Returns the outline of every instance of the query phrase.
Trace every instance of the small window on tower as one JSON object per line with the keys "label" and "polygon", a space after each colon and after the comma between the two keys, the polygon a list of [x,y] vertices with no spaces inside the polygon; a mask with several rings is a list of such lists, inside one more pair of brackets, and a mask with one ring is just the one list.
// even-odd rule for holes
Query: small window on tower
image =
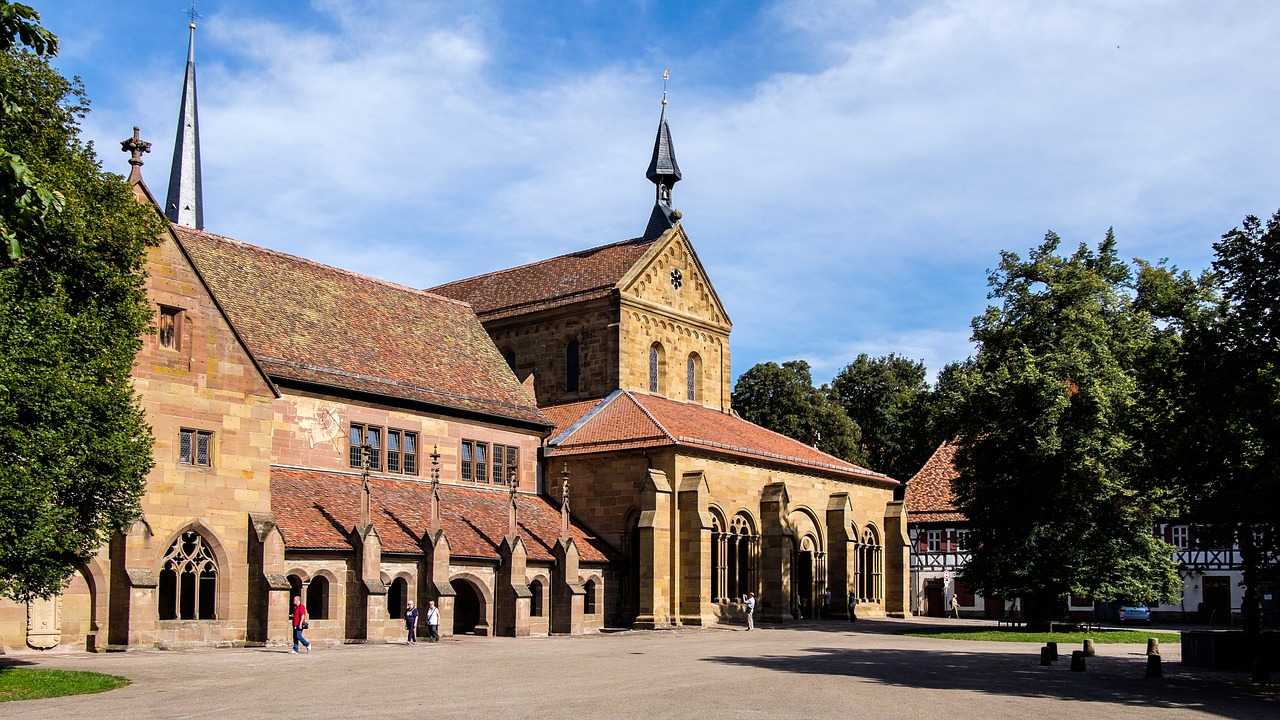
{"label": "small window on tower", "polygon": [[180,309],[162,306],[160,308],[158,331],[159,343],[162,348],[176,350],[178,349],[179,325]]}

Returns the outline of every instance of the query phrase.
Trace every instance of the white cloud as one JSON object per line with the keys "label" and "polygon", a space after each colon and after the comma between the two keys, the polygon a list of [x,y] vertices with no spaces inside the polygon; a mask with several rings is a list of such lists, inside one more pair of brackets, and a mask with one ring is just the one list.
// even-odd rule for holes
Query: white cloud
{"label": "white cloud", "polygon": [[[735,371],[765,359],[805,357],[832,373],[861,352],[925,358],[931,372],[968,354],[968,320],[985,305],[985,274],[1002,248],[1025,250],[1052,228],[1070,245],[1095,242],[1114,224],[1125,255],[1164,256],[1197,270],[1208,260],[1210,242],[1247,213],[1269,213],[1280,201],[1279,124],[1280,57],[1269,50],[1280,23],[1280,5],[1260,3],[971,1],[894,4],[790,0],[765,11],[791,52],[807,55],[814,68],[753,78],[729,91],[716,85],[716,67],[700,68],[704,88],[674,85],[669,112],[684,179],[674,194],[690,234],[734,320]],[[659,112],[654,71],[625,56],[591,67],[571,66],[516,88],[497,69],[517,65],[500,5],[348,3],[316,2],[322,20],[306,27],[243,15],[208,17],[198,43],[207,222],[211,230],[404,283],[425,286],[636,235],[647,220],[653,190],[642,178]],[[156,143],[146,175],[162,196],[180,73],[178,63],[139,69],[132,104],[90,117],[90,135],[118,140],[139,117]]]}

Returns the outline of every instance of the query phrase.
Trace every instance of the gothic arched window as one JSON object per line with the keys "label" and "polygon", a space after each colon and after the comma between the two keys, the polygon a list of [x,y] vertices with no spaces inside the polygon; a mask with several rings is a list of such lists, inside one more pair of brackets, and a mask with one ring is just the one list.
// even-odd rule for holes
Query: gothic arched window
{"label": "gothic arched window", "polygon": [[216,620],[216,600],[218,567],[214,555],[202,536],[192,529],[182,533],[166,553],[159,580],[159,620]]}
{"label": "gothic arched window", "polygon": [[566,392],[577,392],[579,388],[580,361],[579,354],[579,344],[577,340],[571,340],[566,347],[566,364],[565,387]]}
{"label": "gothic arched window", "polygon": [[659,394],[665,391],[665,352],[661,344],[656,342],[651,345],[649,355],[649,392],[655,394]]}
{"label": "gothic arched window", "polygon": [[686,399],[691,402],[700,400],[701,392],[701,383],[699,382],[701,371],[701,361],[700,356],[696,353],[692,353],[687,357],[686,368],[686,373],[687,377],[686,386]]}

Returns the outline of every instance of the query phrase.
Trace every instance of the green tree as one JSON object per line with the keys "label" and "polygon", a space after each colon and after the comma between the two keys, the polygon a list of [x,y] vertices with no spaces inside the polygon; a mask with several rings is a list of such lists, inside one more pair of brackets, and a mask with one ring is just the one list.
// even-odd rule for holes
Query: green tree
{"label": "green tree", "polygon": [[0,53],[0,71],[9,103],[0,127],[0,147],[21,158],[42,183],[65,199],[61,208],[46,214],[40,222],[14,222],[14,186],[0,185],[0,208],[5,228],[18,234],[23,252],[0,264],[0,593],[19,601],[58,593],[77,565],[87,560],[109,537],[111,532],[137,517],[146,474],[151,467],[151,434],[130,385],[130,370],[151,316],[143,285],[146,249],[165,228],[154,209],[139,204],[122,178],[102,171],[91,148],[78,137],[78,121],[88,109],[82,88],[58,75],[41,55],[13,46]]}
{"label": "green tree", "polygon": [[932,398],[923,363],[893,354],[874,358],[864,353],[840,371],[831,382],[831,393],[862,431],[862,447],[869,466],[892,477],[906,479],[918,471],[940,441],[929,432],[929,418]]}
{"label": "green tree", "polygon": [[[0,244],[4,245],[3,260],[11,262],[21,257],[20,235],[43,223],[48,214],[61,209],[64,199],[61,194],[42,183],[20,155],[14,153],[0,143]],[[16,47],[25,46],[38,56],[57,55],[58,38],[38,24],[39,16],[32,7],[0,0],[0,52],[7,52]],[[0,124],[9,115],[21,111],[16,95],[10,88],[7,76],[0,76]]]}
{"label": "green tree", "polygon": [[1129,268],[1117,259],[1115,238],[1110,232],[1095,252],[1083,245],[1069,257],[1058,255],[1059,238],[1051,232],[1026,260],[1008,251],[989,277],[990,297],[998,302],[972,322],[978,350],[960,411],[959,477],[953,484],[959,507],[970,521],[974,549],[963,575],[987,595],[1026,598],[1028,613],[1042,620],[1065,616],[1067,595],[1096,600],[1150,601],[1172,597],[1179,581],[1172,558],[1172,547],[1152,536],[1152,524],[1175,508],[1174,498],[1150,483],[1145,470],[1141,408],[1144,392],[1134,367],[1146,356],[1156,322],[1139,304]]}
{"label": "green tree", "polygon": [[778,364],[771,362],[758,364],[741,375],[735,385],[732,397],[733,407],[743,418],[769,429],[818,448],[822,451],[850,462],[862,464],[864,460],[859,447],[860,429],[839,404],[829,396],[828,388],[814,388],[809,364],[801,359]]}
{"label": "green tree", "polygon": [[1279,212],[1266,223],[1251,215],[1216,242],[1213,268],[1222,296],[1210,312],[1191,314],[1183,358],[1185,396],[1180,413],[1170,425],[1172,431],[1182,431],[1178,459],[1190,502],[1189,518],[1200,525],[1201,539],[1219,547],[1238,546],[1241,558],[1244,593],[1242,611],[1246,632],[1261,632],[1260,583],[1277,580],[1277,564],[1280,560],[1280,216]]}

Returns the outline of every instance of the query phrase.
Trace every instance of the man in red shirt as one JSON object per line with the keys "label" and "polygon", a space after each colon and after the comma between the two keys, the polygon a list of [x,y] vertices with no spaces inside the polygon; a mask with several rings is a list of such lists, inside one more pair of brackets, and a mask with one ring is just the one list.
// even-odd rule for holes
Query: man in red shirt
{"label": "man in red shirt", "polygon": [[303,631],[307,626],[308,614],[300,596],[294,596],[293,601],[292,622],[294,637],[291,654],[295,654],[299,653],[298,646],[300,642],[309,654],[311,648],[310,644],[303,636]]}

